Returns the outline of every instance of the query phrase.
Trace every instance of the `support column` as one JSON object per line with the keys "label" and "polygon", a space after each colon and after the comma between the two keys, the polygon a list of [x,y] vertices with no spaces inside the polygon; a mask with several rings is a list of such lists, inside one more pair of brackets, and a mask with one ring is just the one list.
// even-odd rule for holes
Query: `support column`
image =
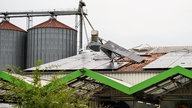
{"label": "support column", "polygon": [[84,16],[80,15],[80,21],[79,34],[79,50],[83,49],[82,48],[83,36],[83,17]]}

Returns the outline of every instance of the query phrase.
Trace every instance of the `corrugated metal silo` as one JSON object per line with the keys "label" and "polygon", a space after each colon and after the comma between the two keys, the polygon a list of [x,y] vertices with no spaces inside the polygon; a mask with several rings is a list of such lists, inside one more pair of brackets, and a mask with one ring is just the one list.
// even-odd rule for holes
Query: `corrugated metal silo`
{"label": "corrugated metal silo", "polygon": [[25,67],[25,63],[26,45],[26,38],[27,32],[22,29],[12,24],[8,21],[2,21],[0,24],[0,70],[2,70],[10,66],[16,66],[22,68],[20,69],[24,69]]}
{"label": "corrugated metal silo", "polygon": [[71,56],[76,55],[77,49],[77,31],[74,29],[60,22],[53,18],[50,19],[36,26],[31,28],[28,30],[27,43],[27,68],[29,68],[35,66],[37,61],[40,60],[44,63],[45,63],[68,57]]}

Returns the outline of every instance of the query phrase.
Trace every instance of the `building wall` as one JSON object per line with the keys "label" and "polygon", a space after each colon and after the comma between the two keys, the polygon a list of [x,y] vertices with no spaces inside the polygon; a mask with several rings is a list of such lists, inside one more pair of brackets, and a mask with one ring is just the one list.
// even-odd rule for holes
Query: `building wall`
{"label": "building wall", "polygon": [[0,30],[0,70],[2,70],[8,67],[14,66],[19,67],[21,68],[19,69],[24,69],[25,67],[25,59],[26,47],[25,43],[26,45],[26,32],[24,32],[13,30]]}

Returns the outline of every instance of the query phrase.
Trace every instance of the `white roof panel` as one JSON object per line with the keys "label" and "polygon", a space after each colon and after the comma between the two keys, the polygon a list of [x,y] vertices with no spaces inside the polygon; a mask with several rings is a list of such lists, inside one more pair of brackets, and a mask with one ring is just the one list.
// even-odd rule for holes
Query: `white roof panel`
{"label": "white roof panel", "polygon": [[172,52],[167,54],[163,56],[162,56],[153,62],[152,62],[144,67],[144,69],[158,69],[171,68],[177,66],[181,66],[185,68],[192,68],[192,52],[184,51],[185,52],[181,51],[183,52]]}
{"label": "white roof panel", "polygon": [[[100,52],[87,51],[87,52],[74,56],[66,58],[52,62],[44,64],[39,67],[40,70],[75,70],[83,68],[92,69],[102,70],[107,69],[117,69],[129,63],[127,62],[114,62],[112,63],[110,58],[105,55],[104,53]],[[36,67],[34,67],[32,68],[26,69],[26,71],[35,70]]]}

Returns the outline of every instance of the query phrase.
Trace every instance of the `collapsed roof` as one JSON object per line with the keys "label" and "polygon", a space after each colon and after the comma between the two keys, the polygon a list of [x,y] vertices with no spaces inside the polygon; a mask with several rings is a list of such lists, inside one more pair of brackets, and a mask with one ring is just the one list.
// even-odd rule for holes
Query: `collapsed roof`
{"label": "collapsed roof", "polygon": [[[101,71],[112,71],[110,70],[119,71],[130,71],[153,70],[164,70],[179,65],[179,66],[183,66],[186,68],[192,68],[192,63],[190,59],[192,58],[192,52],[191,54],[192,48],[191,46],[181,46],[159,47],[151,47],[150,45],[146,44],[140,45],[131,49],[128,50],[108,40],[105,44],[101,45],[101,51],[99,52],[95,52],[91,50],[87,50],[85,51],[81,54],[74,56],[62,59],[55,61],[49,63],[43,64],[39,67],[40,70],[55,71],[63,70],[67,71],[71,71],[83,68],[84,67],[92,70]],[[32,67],[25,70],[26,71],[31,71],[36,69],[36,67]]]}
{"label": "collapsed roof", "polygon": [[[125,61],[120,61],[118,60],[122,58],[126,58],[130,59],[130,61],[138,63],[140,63],[145,60],[144,59],[138,55],[132,52],[131,52],[124,48],[110,41],[109,41],[102,45],[101,48],[102,51],[98,52],[96,52],[89,50],[86,51],[81,54],[66,58],[55,61],[41,65],[39,68],[41,70],[47,70],[51,71],[58,70],[76,70],[85,67],[92,70],[116,70],[125,65],[129,64],[129,62]],[[33,68],[26,69],[26,71],[31,71],[36,69],[36,67],[31,67]]]}

